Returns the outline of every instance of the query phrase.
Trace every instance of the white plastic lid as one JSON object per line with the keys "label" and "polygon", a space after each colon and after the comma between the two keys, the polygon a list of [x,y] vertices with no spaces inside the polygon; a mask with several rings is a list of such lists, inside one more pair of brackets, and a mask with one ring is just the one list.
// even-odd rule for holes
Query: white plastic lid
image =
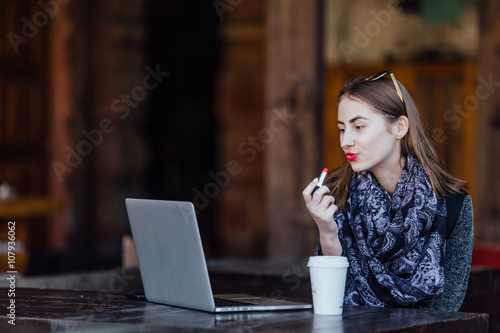
{"label": "white plastic lid", "polygon": [[310,267],[349,267],[349,263],[348,262],[347,257],[339,256],[311,256],[309,259],[307,266]]}

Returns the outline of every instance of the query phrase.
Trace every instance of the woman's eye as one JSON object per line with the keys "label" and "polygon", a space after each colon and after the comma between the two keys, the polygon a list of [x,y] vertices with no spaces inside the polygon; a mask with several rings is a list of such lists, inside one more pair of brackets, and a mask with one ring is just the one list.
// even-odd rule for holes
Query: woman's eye
{"label": "woman's eye", "polygon": [[341,133],[344,133],[345,131],[345,129],[339,129],[340,134]]}
{"label": "woman's eye", "polygon": [[355,129],[359,130],[363,128],[364,126],[359,125],[355,127],[357,128]]}

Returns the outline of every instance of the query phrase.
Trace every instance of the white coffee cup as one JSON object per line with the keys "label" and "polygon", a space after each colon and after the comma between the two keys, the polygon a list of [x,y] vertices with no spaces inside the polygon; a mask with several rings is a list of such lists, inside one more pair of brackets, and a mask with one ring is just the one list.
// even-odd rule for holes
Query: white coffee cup
{"label": "white coffee cup", "polygon": [[342,315],[344,296],[348,262],[346,257],[338,256],[311,256],[307,265],[310,271],[311,285],[313,301],[314,314],[331,315]]}

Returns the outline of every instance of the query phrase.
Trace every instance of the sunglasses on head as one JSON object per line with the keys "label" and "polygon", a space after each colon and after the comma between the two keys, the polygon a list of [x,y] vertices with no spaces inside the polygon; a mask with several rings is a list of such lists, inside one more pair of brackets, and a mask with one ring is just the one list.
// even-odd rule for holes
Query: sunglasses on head
{"label": "sunglasses on head", "polygon": [[400,98],[404,108],[405,112],[406,115],[407,113],[405,102],[402,94],[397,81],[395,78],[394,74],[389,70],[385,70],[368,77],[364,79],[365,83],[367,81],[374,81],[388,74],[389,74],[392,80],[397,93]]}

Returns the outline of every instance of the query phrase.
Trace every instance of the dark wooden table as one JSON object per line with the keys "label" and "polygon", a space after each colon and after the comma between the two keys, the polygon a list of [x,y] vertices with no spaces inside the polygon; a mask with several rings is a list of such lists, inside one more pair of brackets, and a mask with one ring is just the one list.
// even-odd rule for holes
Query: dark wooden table
{"label": "dark wooden table", "polygon": [[[229,314],[215,314],[151,303],[145,301],[128,299],[115,283],[107,289],[98,292],[69,290],[31,289],[24,288],[15,290],[15,298],[8,298],[8,289],[0,289],[0,301],[2,312],[0,319],[0,332],[119,332],[210,331],[224,332],[229,331],[243,332],[247,331],[328,332],[488,332],[488,316],[484,314],[435,312],[410,309],[390,309],[366,307],[346,307],[342,316],[330,316],[314,315],[311,310],[243,313]],[[15,299],[15,326],[9,324],[8,309],[9,299]]]}
{"label": "dark wooden table", "polygon": [[[15,297],[9,297],[7,288],[0,288],[0,332],[138,332],[191,331],[245,332],[249,331],[326,332],[488,332],[489,318],[487,314],[474,313],[489,310],[489,306],[477,307],[473,301],[485,298],[482,293],[470,292],[478,297],[470,297],[469,304],[463,312],[453,313],[426,311],[411,309],[389,309],[365,307],[346,307],[342,316],[315,316],[311,310],[297,311],[224,314],[214,314],[129,299],[124,294],[128,291],[141,291],[142,281],[138,269],[126,269],[118,268],[108,272],[75,274],[58,276],[17,279]],[[288,262],[265,260],[222,259],[209,261],[208,266],[213,292],[218,293],[235,293],[246,292],[262,296],[281,298],[312,303],[309,274],[305,262]],[[8,306],[11,299],[15,300],[15,326],[9,324]],[[482,288],[489,292],[487,281],[477,281],[469,286],[472,291]],[[0,285],[4,287],[8,285],[4,280]],[[88,288],[84,292],[73,289]]]}

